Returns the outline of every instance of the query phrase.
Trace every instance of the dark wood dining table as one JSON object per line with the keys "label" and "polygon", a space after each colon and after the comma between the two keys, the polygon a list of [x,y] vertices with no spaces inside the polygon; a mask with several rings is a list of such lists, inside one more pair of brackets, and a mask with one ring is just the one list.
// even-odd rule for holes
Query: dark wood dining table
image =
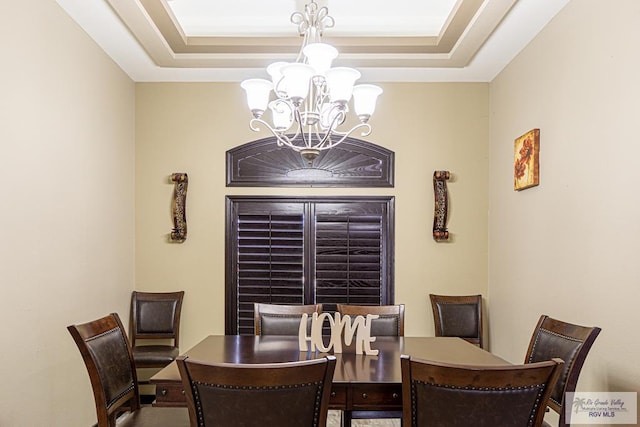
{"label": "dark wood dining table", "polygon": [[[333,380],[330,404],[331,409],[359,411],[402,411],[402,386],[400,356],[404,354],[423,359],[458,364],[489,365],[500,365],[509,364],[505,360],[459,338],[435,337],[378,337],[371,347],[380,351],[376,356],[356,354],[353,347],[344,347],[342,353],[335,354],[337,361]],[[185,353],[188,357],[207,362],[246,363],[271,363],[314,359],[323,357],[325,353],[306,351],[299,351],[298,336],[267,336],[228,335],[224,336],[209,336]],[[150,382],[156,385],[156,395],[155,406],[185,406],[186,402],[177,363],[173,362],[151,377]]]}

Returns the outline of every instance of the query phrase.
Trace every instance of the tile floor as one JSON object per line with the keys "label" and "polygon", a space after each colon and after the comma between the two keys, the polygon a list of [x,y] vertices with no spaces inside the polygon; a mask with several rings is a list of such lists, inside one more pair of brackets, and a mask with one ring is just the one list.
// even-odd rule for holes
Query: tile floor
{"label": "tile floor", "polygon": [[[374,419],[370,420],[352,420],[352,427],[363,427],[367,426],[386,427],[400,427],[400,419]],[[340,427],[341,413],[340,411],[329,410],[327,427]]]}

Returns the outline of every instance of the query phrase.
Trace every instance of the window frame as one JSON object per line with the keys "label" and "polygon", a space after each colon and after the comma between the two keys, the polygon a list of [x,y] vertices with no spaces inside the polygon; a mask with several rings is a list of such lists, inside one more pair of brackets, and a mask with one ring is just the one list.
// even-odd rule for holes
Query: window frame
{"label": "window frame", "polygon": [[237,237],[238,227],[236,223],[236,213],[242,203],[256,203],[256,206],[272,204],[292,204],[303,205],[303,234],[303,299],[303,304],[315,304],[317,299],[315,282],[316,240],[315,228],[317,207],[335,204],[343,207],[342,215],[353,213],[365,216],[367,209],[372,210],[374,215],[379,215],[381,223],[380,240],[380,305],[394,304],[395,297],[394,274],[394,236],[395,196],[301,196],[297,197],[279,196],[226,196],[225,283],[225,334],[235,335],[240,333],[239,317],[239,285],[237,272],[239,247]]}

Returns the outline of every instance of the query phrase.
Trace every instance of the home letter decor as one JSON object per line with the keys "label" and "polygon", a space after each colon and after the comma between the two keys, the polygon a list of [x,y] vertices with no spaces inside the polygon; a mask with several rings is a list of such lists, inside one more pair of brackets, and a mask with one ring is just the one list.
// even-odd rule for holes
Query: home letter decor
{"label": "home letter decor", "polygon": [[[326,353],[333,349],[333,353],[342,353],[342,341],[349,347],[355,335],[356,338],[355,349],[356,354],[377,355],[379,351],[371,348],[371,343],[375,342],[376,338],[371,336],[371,321],[380,317],[369,313],[366,317],[362,316],[356,316],[352,325],[350,316],[346,314],[343,318],[340,313],[335,313],[333,319],[330,313],[313,313],[311,327],[311,337],[307,336],[306,332],[307,326],[308,314],[304,313],[301,319],[299,329],[299,350],[305,352],[309,350],[307,342],[311,343],[310,350]],[[328,346],[324,345],[322,334],[322,329],[325,319],[328,320],[331,330],[330,340]]]}
{"label": "home letter decor", "polygon": [[170,235],[170,241],[180,243],[185,242],[187,235],[186,210],[186,196],[188,184],[188,177],[186,173],[173,173],[171,176],[171,181],[175,183],[174,185],[173,206],[172,205],[174,227]]}

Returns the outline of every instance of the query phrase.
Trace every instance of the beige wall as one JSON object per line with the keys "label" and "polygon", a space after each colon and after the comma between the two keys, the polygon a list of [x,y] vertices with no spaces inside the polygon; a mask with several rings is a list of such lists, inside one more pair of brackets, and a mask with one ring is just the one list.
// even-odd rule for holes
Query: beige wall
{"label": "beige wall", "polygon": [[[513,362],[522,360],[534,324],[541,313],[604,328],[585,366],[579,390],[639,390],[640,372],[636,364],[640,349],[633,332],[640,319],[636,307],[638,299],[639,205],[634,191],[639,177],[636,123],[638,114],[640,53],[632,42],[640,40],[640,4],[635,0],[619,0],[614,8],[602,0],[573,1],[492,84],[387,84],[368,140],[396,151],[396,187],[391,189],[226,189],[224,155],[226,149],[267,135],[251,133],[239,86],[232,84],[142,84],[134,85],[54,2],[27,0],[0,4],[1,28],[22,37],[4,46],[0,84],[0,130],[4,241],[1,249],[4,297],[2,336],[8,350],[1,355],[0,426],[86,426],[95,421],[89,380],[66,326],[116,311],[128,322],[129,291],[186,289],[183,325],[183,347],[191,346],[206,334],[224,332],[224,195],[229,194],[390,194],[396,196],[396,301],[407,304],[407,335],[429,335],[434,332],[427,293],[488,293],[490,349]],[[534,127],[541,128],[541,186],[518,193],[512,190],[513,138]],[[451,170],[450,243],[435,243],[430,235],[433,215],[432,172],[437,169]],[[180,171],[190,175],[187,209],[189,236],[184,245],[166,242],[171,225],[169,173]]]}
{"label": "beige wall", "polygon": [[[268,135],[252,132],[248,125],[250,114],[245,107],[244,94],[238,84],[149,84],[136,84],[136,287],[142,290],[186,290],[182,323],[183,347],[189,347],[207,334],[224,334],[224,286],[225,194],[335,195],[379,194],[396,196],[396,236],[395,267],[396,301],[407,305],[406,335],[433,335],[433,322],[428,299],[428,293],[486,293],[488,114],[488,84],[387,84],[372,123],[374,130],[368,140],[396,151],[396,186],[390,189],[225,188],[225,152],[230,148]],[[453,236],[451,243],[436,243],[431,236],[434,209],[432,178],[434,170],[450,170],[454,176],[448,184],[451,201],[449,226]],[[172,226],[170,206],[173,188],[168,178],[173,171],[189,173],[187,204],[188,239],[183,244],[167,243],[167,236]]]}
{"label": "beige wall", "polygon": [[[95,421],[89,382],[80,357],[65,327],[116,311],[128,322],[129,291],[185,289],[183,347],[189,347],[206,334],[224,332],[224,195],[229,194],[386,194],[396,195],[396,301],[407,304],[407,335],[432,335],[433,327],[427,293],[487,293],[491,350],[514,362],[522,360],[534,323],[541,313],[604,328],[585,366],[579,390],[639,390],[640,371],[635,363],[640,353],[633,331],[640,319],[637,309],[640,205],[634,191],[639,178],[636,123],[638,114],[640,53],[633,43],[640,39],[640,4],[635,0],[617,0],[615,9],[603,0],[572,1],[542,33],[490,86],[485,84],[386,84],[369,140],[396,151],[396,187],[391,189],[226,189],[224,153],[229,148],[266,135],[249,131],[240,88],[234,84],[139,84],[135,86],[53,1],[27,0],[0,4],[0,25],[6,33],[22,35],[3,47],[0,112],[2,157],[4,242],[1,249],[4,297],[2,336],[8,350],[1,355],[0,426],[85,426]],[[541,186],[518,193],[512,190],[513,138],[534,127],[541,128]],[[435,243],[430,235],[433,215],[432,172],[437,169],[451,170],[450,243]],[[169,173],[189,172],[190,182],[187,204],[189,236],[184,244],[166,243],[171,226]]]}
{"label": "beige wall", "polygon": [[53,1],[0,2],[0,27],[5,35],[1,63],[0,94],[1,200],[0,218],[3,228],[0,252],[3,291],[1,316],[3,350],[0,356],[0,427],[88,426],[96,422],[89,380],[80,355],[65,326],[85,321],[114,312],[127,313],[130,293],[134,285],[134,84]]}
{"label": "beige wall", "polygon": [[[636,330],[640,321],[639,302],[640,207],[637,190],[640,179],[638,133],[640,86],[640,51],[636,46],[640,38],[640,2],[633,0],[610,2],[599,0],[571,1],[542,32],[491,84],[489,260],[490,335],[492,339],[492,350],[512,361],[522,361],[534,325],[541,313],[576,323],[600,326],[603,330],[586,362],[578,387],[581,391],[640,391],[640,344]],[[513,141],[518,136],[535,127],[541,129],[540,186],[520,192],[513,192]]]}

